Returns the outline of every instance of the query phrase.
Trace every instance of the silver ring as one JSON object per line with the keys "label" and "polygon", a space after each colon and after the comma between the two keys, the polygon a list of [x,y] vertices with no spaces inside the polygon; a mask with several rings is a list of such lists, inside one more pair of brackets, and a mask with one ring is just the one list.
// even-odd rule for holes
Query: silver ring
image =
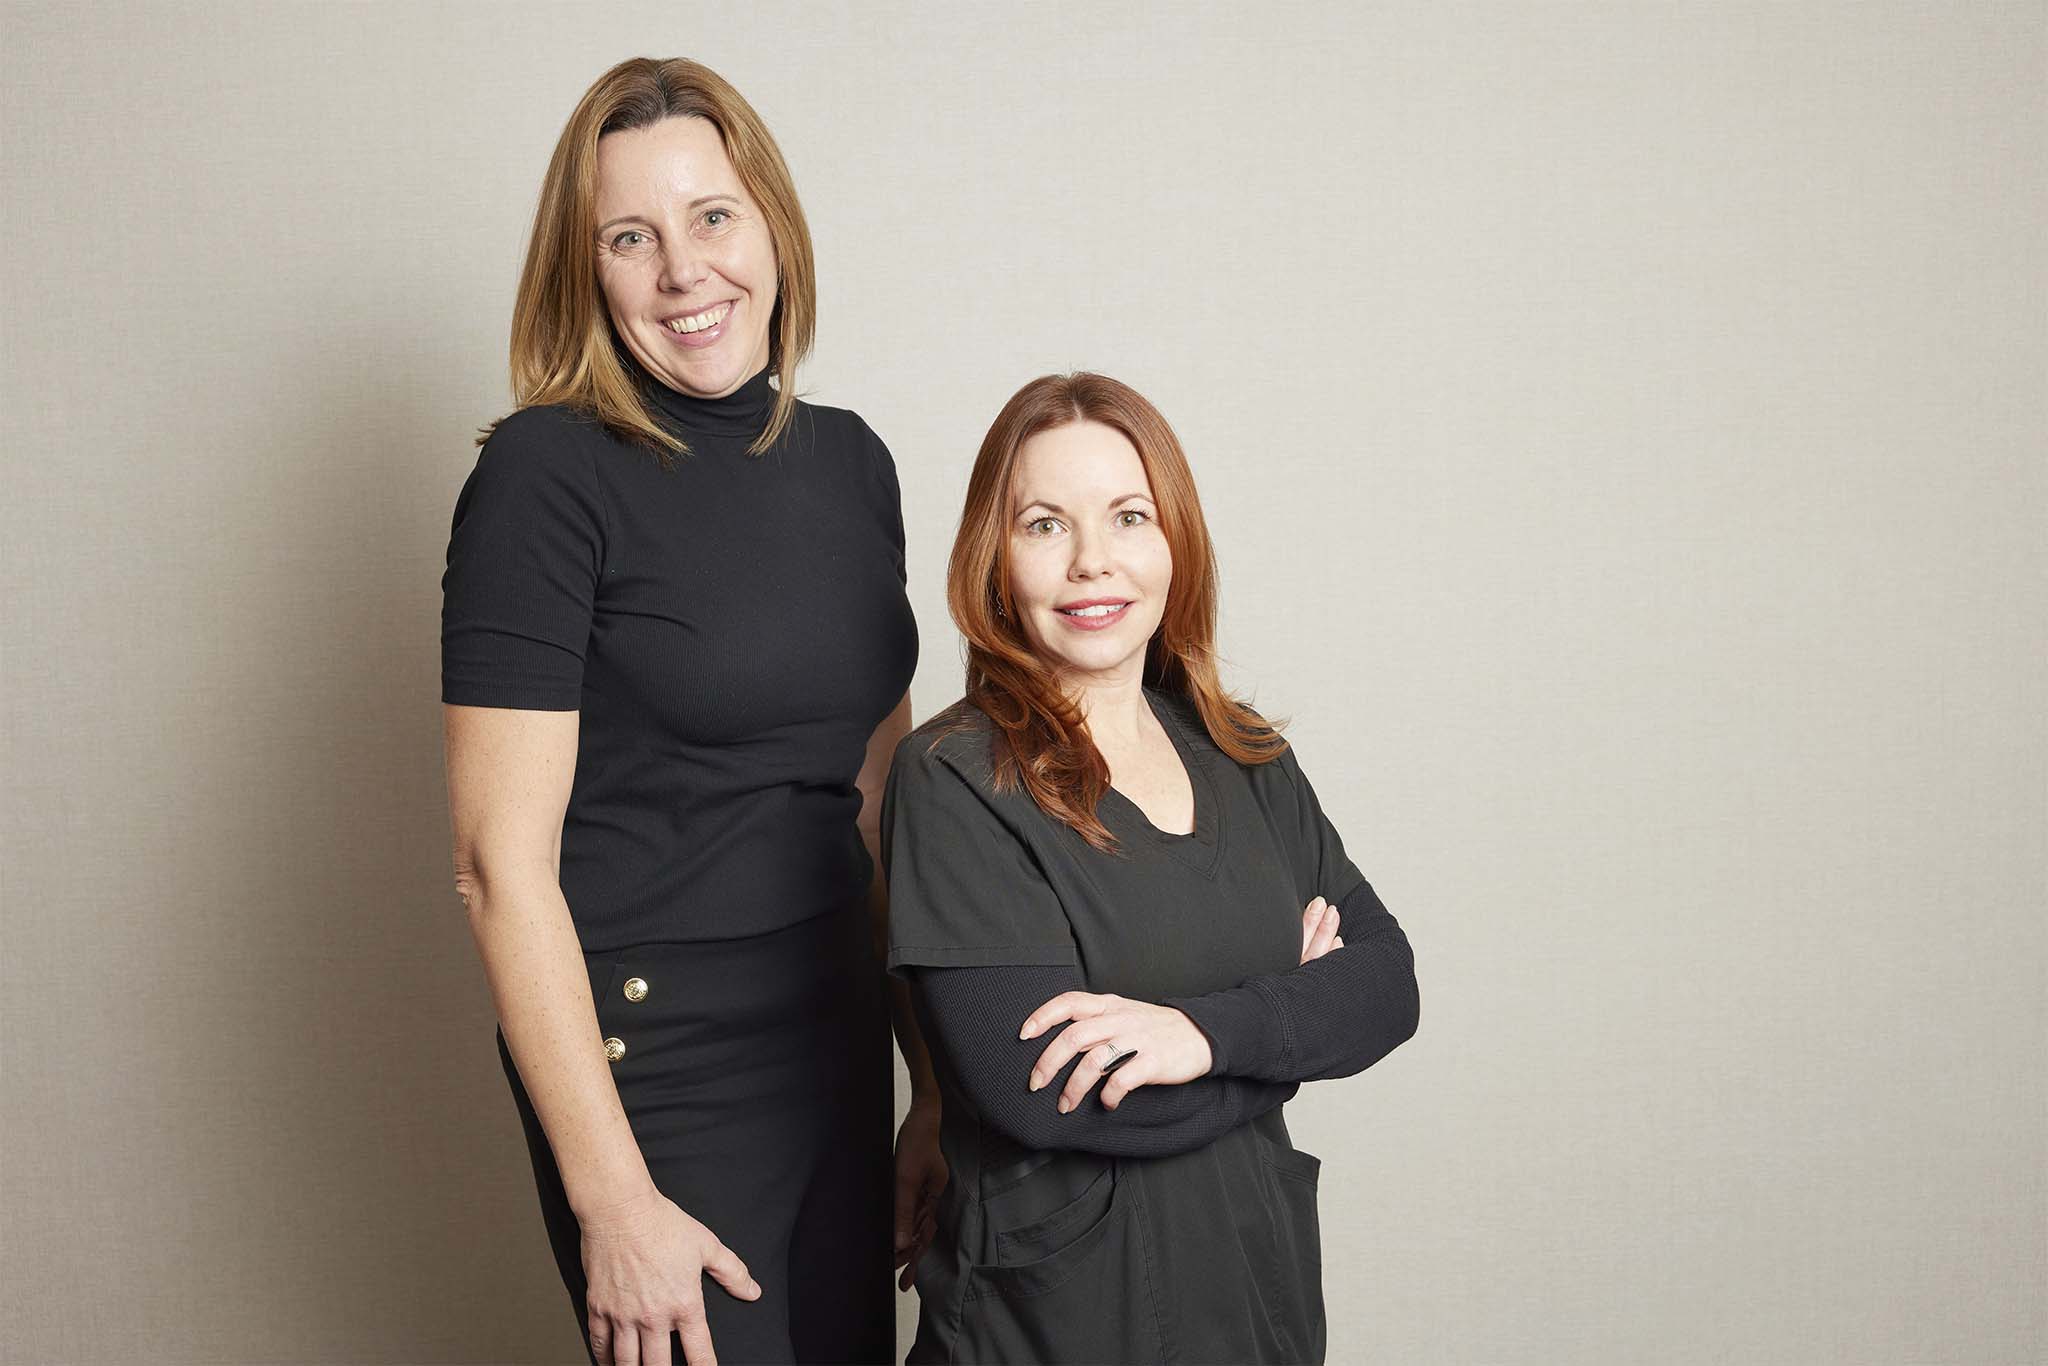
{"label": "silver ring", "polygon": [[1137,1050],[1133,1048],[1120,1049],[1114,1042],[1104,1041],[1102,1046],[1111,1050],[1109,1059],[1098,1066],[1102,1075],[1106,1076],[1136,1055]]}

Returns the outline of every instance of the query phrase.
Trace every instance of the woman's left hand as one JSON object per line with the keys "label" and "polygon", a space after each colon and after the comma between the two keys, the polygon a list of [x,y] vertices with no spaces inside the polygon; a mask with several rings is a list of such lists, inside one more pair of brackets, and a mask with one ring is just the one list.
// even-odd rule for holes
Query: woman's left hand
{"label": "woman's left hand", "polygon": [[[1209,1074],[1213,1060],[1208,1038],[1178,1009],[1115,996],[1075,991],[1063,993],[1042,1004],[1025,1020],[1019,1038],[1031,1039],[1064,1021],[1073,1021],[1047,1045],[1030,1074],[1029,1088],[1035,1091],[1052,1081],[1074,1056],[1085,1054],[1067,1081],[1059,1102],[1060,1113],[1071,1113],[1098,1082],[1103,1082],[1101,1100],[1106,1109],[1115,1109],[1125,1094],[1144,1085],[1185,1083]],[[1136,1049],[1136,1055],[1115,1068],[1104,1083],[1101,1066],[1111,1055],[1107,1042],[1119,1051]]]}
{"label": "woman's left hand", "polygon": [[949,1169],[941,1150],[939,1138],[941,1109],[938,1098],[913,1096],[908,1112],[899,1129],[895,1152],[895,1265],[900,1268],[898,1290],[908,1290],[913,1281],[917,1262],[935,1234],[938,1197],[949,1181]]}

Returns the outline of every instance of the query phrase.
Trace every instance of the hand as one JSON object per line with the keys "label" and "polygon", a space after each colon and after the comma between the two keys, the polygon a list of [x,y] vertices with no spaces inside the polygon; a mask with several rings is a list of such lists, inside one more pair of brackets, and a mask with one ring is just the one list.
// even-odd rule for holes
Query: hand
{"label": "hand", "polygon": [[1343,941],[1337,933],[1341,916],[1337,907],[1326,902],[1323,897],[1317,896],[1303,909],[1303,945],[1300,963],[1306,964],[1333,950],[1343,948]]}
{"label": "hand", "polygon": [[671,1329],[681,1333],[687,1366],[715,1366],[716,1360],[704,1308],[702,1276],[708,1274],[736,1298],[753,1301],[763,1293],[741,1260],[704,1226],[650,1186],[645,1194],[582,1222],[581,1254],[588,1284],[586,1304],[593,1353],[601,1366],[673,1366],[669,1344]]}
{"label": "hand", "polygon": [[1111,1072],[1101,1092],[1102,1105],[1113,1111],[1127,1093],[1147,1084],[1180,1084],[1208,1075],[1213,1059],[1207,1036],[1180,1010],[1105,994],[1066,991],[1041,1005],[1025,1021],[1019,1037],[1028,1040],[1064,1021],[1072,1021],[1043,1051],[1030,1074],[1029,1089],[1036,1091],[1053,1080],[1072,1057],[1086,1054],[1068,1079],[1059,1102],[1060,1113],[1071,1113],[1102,1078],[1101,1064],[1109,1050],[1097,1046],[1112,1040],[1118,1049],[1135,1049],[1137,1054]]}
{"label": "hand", "polygon": [[900,1268],[898,1291],[910,1289],[918,1260],[935,1235],[937,1200],[949,1180],[949,1170],[939,1145],[940,1102],[936,1096],[914,1097],[897,1136],[895,1155],[895,1266]]}

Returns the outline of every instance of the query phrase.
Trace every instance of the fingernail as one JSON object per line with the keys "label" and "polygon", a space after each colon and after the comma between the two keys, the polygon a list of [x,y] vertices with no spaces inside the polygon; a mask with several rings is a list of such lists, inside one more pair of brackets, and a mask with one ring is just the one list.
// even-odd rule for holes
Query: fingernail
{"label": "fingernail", "polygon": [[1034,1032],[1028,1025],[1020,1030],[1019,1036],[1020,1040],[1027,1040],[1033,1037]]}
{"label": "fingernail", "polygon": [[1028,1090],[1034,1092],[1042,1087],[1043,1083],[1033,1077],[1028,1084]]}
{"label": "fingernail", "polygon": [[1058,1104],[1058,1109],[1059,1113],[1064,1114],[1068,1113],[1070,1107],[1068,1101],[1063,1097]]}

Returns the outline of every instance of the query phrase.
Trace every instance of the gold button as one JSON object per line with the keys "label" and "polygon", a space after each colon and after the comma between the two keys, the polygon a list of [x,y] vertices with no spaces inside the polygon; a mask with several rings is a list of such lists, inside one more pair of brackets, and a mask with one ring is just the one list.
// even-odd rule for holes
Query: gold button
{"label": "gold button", "polygon": [[604,1042],[605,1054],[608,1062],[615,1064],[623,1059],[627,1051],[627,1047],[623,1041],[615,1037],[607,1037]]}
{"label": "gold button", "polygon": [[628,979],[623,986],[623,993],[627,1001],[637,1003],[642,1001],[648,996],[649,986],[645,979],[634,977]]}

